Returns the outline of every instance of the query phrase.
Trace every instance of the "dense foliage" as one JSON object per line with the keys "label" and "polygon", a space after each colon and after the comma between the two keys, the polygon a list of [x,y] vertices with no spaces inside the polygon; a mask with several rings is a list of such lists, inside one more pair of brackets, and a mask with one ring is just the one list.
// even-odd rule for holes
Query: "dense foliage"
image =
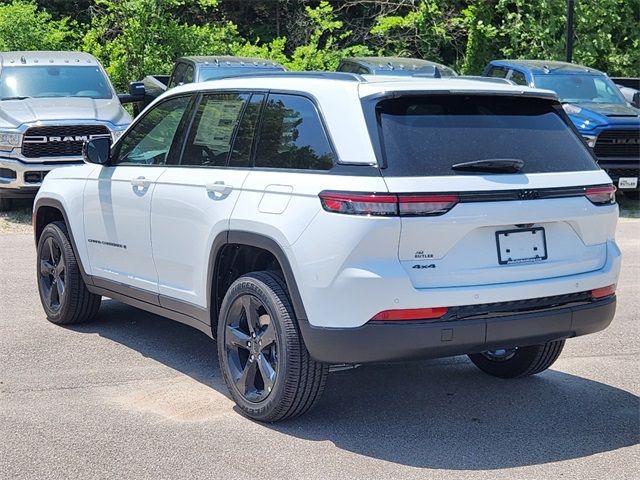
{"label": "dense foliage", "polygon": [[[479,74],[488,60],[498,57],[564,59],[566,0],[370,0],[324,1],[268,0],[259,1],[199,0],[0,0],[0,50],[61,49],[89,51],[101,59],[118,88],[149,73],[168,73],[175,57],[189,54],[226,54],[256,56],[274,59],[292,70],[335,68],[341,57],[357,55],[389,55],[414,56],[444,62],[464,73]],[[575,0],[574,61],[601,69],[612,75],[639,76],[640,69],[640,0]]]}

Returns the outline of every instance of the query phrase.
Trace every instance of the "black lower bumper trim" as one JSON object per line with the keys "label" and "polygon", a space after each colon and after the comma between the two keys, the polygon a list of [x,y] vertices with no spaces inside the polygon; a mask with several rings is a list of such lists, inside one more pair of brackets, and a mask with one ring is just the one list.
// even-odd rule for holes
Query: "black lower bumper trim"
{"label": "black lower bumper trim", "polygon": [[346,329],[313,328],[307,321],[301,321],[300,326],[304,341],[312,357],[319,361],[330,363],[361,363],[399,360],[413,358],[434,358],[481,352],[498,348],[533,345],[588,334],[602,330],[610,324],[614,316],[616,307],[616,296],[585,304],[502,316],[453,321],[413,322],[403,324],[369,323],[361,327]]}
{"label": "black lower bumper trim", "polygon": [[39,186],[32,187],[10,188],[2,188],[2,184],[0,184],[0,198],[21,199],[31,199],[35,198],[38,192]]}

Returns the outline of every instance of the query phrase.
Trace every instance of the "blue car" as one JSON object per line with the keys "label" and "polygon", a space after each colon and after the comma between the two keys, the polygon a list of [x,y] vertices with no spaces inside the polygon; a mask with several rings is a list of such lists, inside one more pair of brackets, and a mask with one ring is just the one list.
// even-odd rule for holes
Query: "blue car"
{"label": "blue car", "polygon": [[486,67],[482,76],[498,78],[505,78],[521,85],[551,90],[556,92],[568,115],[594,152],[600,165],[627,196],[635,199],[639,199],[640,155],[640,110],[628,103],[616,86],[605,73],[584,66],[558,61],[530,60],[493,60]]}

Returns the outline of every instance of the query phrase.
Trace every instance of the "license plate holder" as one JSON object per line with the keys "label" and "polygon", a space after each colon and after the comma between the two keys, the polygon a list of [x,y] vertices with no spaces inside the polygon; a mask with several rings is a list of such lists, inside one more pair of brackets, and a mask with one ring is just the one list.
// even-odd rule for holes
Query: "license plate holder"
{"label": "license plate holder", "polygon": [[620,177],[618,180],[618,187],[621,189],[636,189],[638,185],[638,178],[636,177]]}
{"label": "license plate holder", "polygon": [[495,232],[498,257],[498,261],[500,265],[518,264],[532,263],[542,261],[548,259],[545,231],[543,227],[536,227],[532,228],[507,230]]}

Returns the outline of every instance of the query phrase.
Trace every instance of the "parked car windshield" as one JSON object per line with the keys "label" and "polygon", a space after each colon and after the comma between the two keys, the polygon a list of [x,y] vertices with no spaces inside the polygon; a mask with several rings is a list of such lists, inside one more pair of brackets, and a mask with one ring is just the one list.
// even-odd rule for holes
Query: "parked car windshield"
{"label": "parked car windshield", "polygon": [[557,93],[560,99],[564,103],[595,103],[618,104],[625,104],[625,100],[613,82],[607,76],[599,75],[554,74],[552,75],[534,75],[534,82],[536,87],[551,90]]}
{"label": "parked car windshield", "polygon": [[0,73],[0,99],[18,97],[84,97],[98,99],[111,99],[113,94],[108,80],[99,67],[93,66],[24,66],[20,67],[5,67]]}
{"label": "parked car windshield", "polygon": [[381,173],[387,176],[486,175],[481,172],[462,172],[451,169],[454,164],[482,160],[505,159],[516,159],[525,161],[520,173],[534,173],[597,170],[598,166],[582,141],[566,123],[559,105],[547,99],[506,96],[470,95],[433,95],[429,96],[410,96],[381,100],[377,105],[383,147],[387,164]]}
{"label": "parked car windshield", "polygon": [[253,73],[270,73],[284,71],[284,68],[272,67],[265,68],[255,67],[257,68],[249,67],[214,67],[206,68],[200,68],[199,81],[203,81],[212,80],[229,76],[239,75]]}

